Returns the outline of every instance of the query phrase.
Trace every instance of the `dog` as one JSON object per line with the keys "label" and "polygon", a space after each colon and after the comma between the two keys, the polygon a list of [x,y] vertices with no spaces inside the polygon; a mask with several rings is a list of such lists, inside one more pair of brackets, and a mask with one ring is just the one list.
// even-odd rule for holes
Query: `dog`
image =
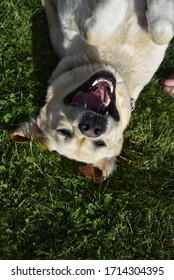
{"label": "dog", "polygon": [[174,26],[174,0],[126,0],[41,0],[46,12],[52,45],[60,60],[49,81],[45,106],[41,109],[37,119],[31,119],[13,132],[12,137],[18,143],[25,143],[33,137],[47,146],[49,150],[53,150],[71,159],[84,163],[79,169],[86,176],[99,184],[115,170],[115,158],[121,153],[123,142],[123,134],[128,124],[137,99],[144,86],[150,81],[163,59],[169,43],[173,36]]}

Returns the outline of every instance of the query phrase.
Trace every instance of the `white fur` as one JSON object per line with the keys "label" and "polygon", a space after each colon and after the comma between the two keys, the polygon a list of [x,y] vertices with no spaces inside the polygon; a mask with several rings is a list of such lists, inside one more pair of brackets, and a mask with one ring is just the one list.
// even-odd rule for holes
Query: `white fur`
{"label": "white fur", "polygon": [[148,0],[148,12],[147,10],[148,27],[149,33],[153,41],[158,44],[161,45],[168,43],[173,37],[174,33],[174,1],[158,0]]}
{"label": "white fur", "polygon": [[[68,55],[76,54],[81,55],[82,52],[87,54],[90,53],[91,60],[101,60],[114,67],[116,71],[120,74],[124,83],[129,91],[129,95],[136,100],[139,94],[143,88],[150,80],[162,61],[169,41],[172,36],[174,9],[174,0],[165,1],[160,0],[160,6],[158,0],[154,0],[148,1],[149,8],[146,13],[146,0],[104,0],[100,1],[74,0],[60,0],[56,1],[44,0],[48,21],[50,28],[50,34],[53,46],[58,55],[62,58]],[[148,15],[148,20],[149,26],[146,27],[146,15]],[[153,37],[158,42],[154,42],[149,37]],[[59,18],[55,12],[55,3]],[[141,17],[141,24],[138,22]]]}
{"label": "white fur", "polygon": [[[54,149],[59,153],[78,161],[85,162],[90,164],[89,170],[94,174],[87,177],[95,178],[95,170],[90,166],[99,167],[102,171],[102,178],[108,176],[114,169],[114,159],[121,151],[123,140],[123,133],[129,122],[131,114],[130,100],[132,98],[136,101],[144,86],[149,82],[162,61],[169,42],[173,38],[174,16],[174,0],[65,0],[42,0],[47,16],[51,41],[54,48],[60,59],[60,62],[54,71],[50,79],[50,84],[47,94],[46,104],[41,110],[36,122],[24,126],[13,134],[15,141],[22,142],[34,134],[40,134],[36,138],[46,144],[50,150]],[[108,121],[106,131],[96,139],[104,141],[107,144],[101,149],[94,149],[94,139],[90,139],[81,133],[78,127],[80,115],[80,108],[74,109],[73,106],[66,106],[63,101],[65,96],[75,90],[92,76],[96,72],[102,70],[107,70],[113,73],[116,78],[116,106],[120,117],[120,121],[114,121],[110,116]],[[57,133],[58,128],[70,129],[73,135],[67,142],[64,136]]]}

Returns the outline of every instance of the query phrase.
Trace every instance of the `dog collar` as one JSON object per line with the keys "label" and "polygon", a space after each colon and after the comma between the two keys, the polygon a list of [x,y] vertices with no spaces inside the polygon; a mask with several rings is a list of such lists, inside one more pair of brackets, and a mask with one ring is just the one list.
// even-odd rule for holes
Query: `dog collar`
{"label": "dog collar", "polygon": [[134,111],[135,107],[136,107],[136,103],[134,99],[132,98],[130,98],[131,112]]}

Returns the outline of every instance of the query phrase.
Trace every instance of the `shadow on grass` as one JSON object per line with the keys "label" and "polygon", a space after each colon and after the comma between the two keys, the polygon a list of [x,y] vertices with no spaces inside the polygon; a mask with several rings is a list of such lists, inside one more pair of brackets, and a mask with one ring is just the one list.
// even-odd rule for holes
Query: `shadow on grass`
{"label": "shadow on grass", "polygon": [[58,62],[58,58],[54,52],[54,51],[51,45],[49,34],[48,26],[46,16],[44,10],[39,10],[33,15],[32,22],[32,49],[34,68],[34,72],[33,74],[36,81],[38,85],[35,91],[39,94],[35,96],[36,103],[40,109],[44,104],[45,99],[46,95],[47,85],[48,80],[51,75],[52,72],[56,66]]}

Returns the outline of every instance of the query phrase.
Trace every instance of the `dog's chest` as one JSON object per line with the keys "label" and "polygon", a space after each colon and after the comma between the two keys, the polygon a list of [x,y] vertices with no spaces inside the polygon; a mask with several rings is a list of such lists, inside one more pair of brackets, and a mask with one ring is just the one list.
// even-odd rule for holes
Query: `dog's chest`
{"label": "dog's chest", "polygon": [[[130,83],[134,80],[138,80],[142,79],[142,83],[147,83],[151,76],[156,70],[160,64],[164,56],[167,45],[160,46],[153,43],[148,34],[146,27],[143,27],[139,24],[138,19],[135,14],[130,14],[129,18],[124,22],[126,23],[116,30],[116,31],[106,43],[98,47],[98,51],[102,59],[110,64],[120,73],[122,77]],[[143,24],[146,26],[146,23]]]}

